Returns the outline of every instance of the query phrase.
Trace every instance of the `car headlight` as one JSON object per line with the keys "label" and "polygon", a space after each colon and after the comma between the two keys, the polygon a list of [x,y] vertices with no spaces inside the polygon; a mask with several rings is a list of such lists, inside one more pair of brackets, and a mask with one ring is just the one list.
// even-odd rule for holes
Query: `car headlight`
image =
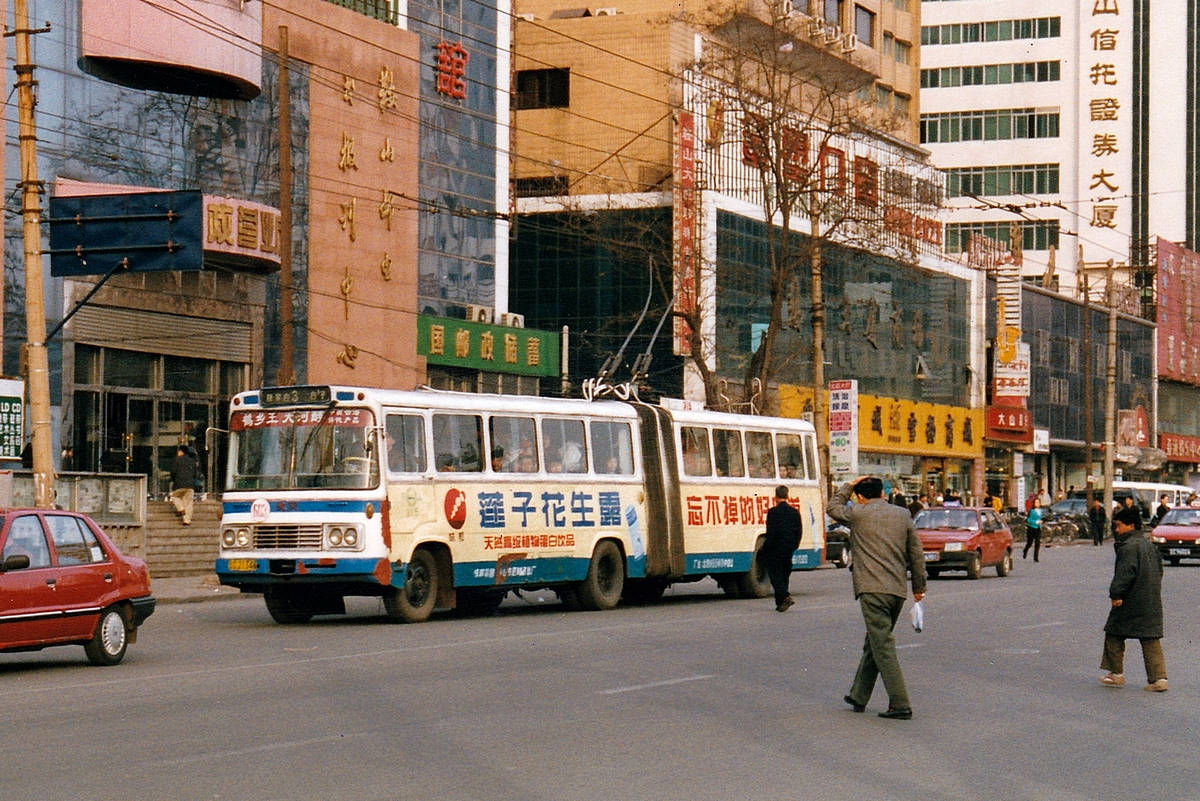
{"label": "car headlight", "polygon": [[964,547],[964,542],[949,542],[945,544],[944,550],[947,552],[955,552],[962,551]]}
{"label": "car headlight", "polygon": [[1151,543],[1161,544],[1165,542],[1165,538],[1160,536],[1151,536]]}

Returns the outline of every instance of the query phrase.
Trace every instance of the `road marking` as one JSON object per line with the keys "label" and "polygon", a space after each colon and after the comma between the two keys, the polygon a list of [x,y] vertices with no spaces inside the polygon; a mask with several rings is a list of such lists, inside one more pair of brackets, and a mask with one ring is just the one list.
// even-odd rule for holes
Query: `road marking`
{"label": "road marking", "polygon": [[909,649],[922,647],[925,643],[912,643],[908,644],[896,645],[896,650],[905,649]]}
{"label": "road marking", "polygon": [[1008,655],[1032,655],[1040,653],[1040,649],[1016,648],[1008,648],[1004,649],[996,649],[996,653]]}
{"label": "road marking", "polygon": [[188,764],[216,759],[221,759],[282,750],[299,748],[314,745],[342,741],[350,738],[369,737],[375,737],[376,733],[366,732],[339,734],[324,737],[302,740],[271,743],[248,748],[196,754],[181,758],[166,760],[156,760],[145,763],[163,766]]}
{"label": "road marking", "polygon": [[678,684],[688,682],[704,680],[713,678],[714,676],[710,674],[700,675],[656,682],[608,689],[597,691],[598,694],[602,694],[609,695]]}
{"label": "road marking", "polygon": [[1018,630],[1030,630],[1067,625],[1066,621],[1056,621],[1052,622],[1022,626],[1018,627]]}

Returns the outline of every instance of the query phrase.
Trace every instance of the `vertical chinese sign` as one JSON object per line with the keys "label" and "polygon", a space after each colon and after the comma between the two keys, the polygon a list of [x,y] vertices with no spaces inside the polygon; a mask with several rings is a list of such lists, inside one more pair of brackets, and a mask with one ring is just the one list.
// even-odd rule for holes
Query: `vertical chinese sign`
{"label": "vertical chinese sign", "polygon": [[[695,123],[693,113],[681,110],[678,119],[674,152],[673,241],[673,267],[675,287],[675,310],[683,314],[692,314],[696,309],[696,241],[697,237]],[[691,327],[683,317],[675,316],[673,322],[674,354],[681,356],[691,356]]]}
{"label": "vertical chinese sign", "polygon": [[1132,111],[1132,0],[1084,0],[1080,29],[1080,97],[1079,181],[1082,197],[1080,205],[1080,224],[1087,227],[1088,259],[1095,262],[1112,258],[1122,262],[1128,257],[1132,206],[1129,196],[1132,187],[1131,154],[1133,146]]}
{"label": "vertical chinese sign", "polygon": [[840,380],[829,382],[830,409],[829,416],[830,469],[833,477],[858,475],[858,389],[856,380]]}
{"label": "vertical chinese sign", "polygon": [[1200,385],[1200,326],[1196,325],[1200,293],[1197,285],[1200,280],[1200,255],[1168,241],[1159,238],[1157,245],[1157,261],[1158,303],[1157,308],[1158,376],[1193,385]]}

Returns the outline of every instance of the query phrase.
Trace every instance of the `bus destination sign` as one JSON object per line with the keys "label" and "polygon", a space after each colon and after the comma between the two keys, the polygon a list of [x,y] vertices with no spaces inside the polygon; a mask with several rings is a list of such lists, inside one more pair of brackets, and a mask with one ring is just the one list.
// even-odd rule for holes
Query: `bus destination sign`
{"label": "bus destination sign", "polygon": [[330,386],[289,386],[283,387],[262,388],[259,392],[261,406],[266,407],[292,405],[329,405],[332,401],[332,392]]}

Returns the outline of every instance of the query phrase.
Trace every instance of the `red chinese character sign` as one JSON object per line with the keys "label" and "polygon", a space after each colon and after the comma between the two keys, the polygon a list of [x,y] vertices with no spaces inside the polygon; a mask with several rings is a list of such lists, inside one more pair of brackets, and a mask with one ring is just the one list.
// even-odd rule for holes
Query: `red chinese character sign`
{"label": "red chinese character sign", "polygon": [[1157,268],[1158,296],[1157,319],[1158,328],[1157,363],[1159,376],[1200,386],[1200,326],[1196,325],[1200,302],[1200,255],[1168,241],[1159,238],[1157,245]]}
{"label": "red chinese character sign", "polygon": [[[696,246],[697,232],[696,217],[697,209],[695,131],[694,117],[691,112],[681,110],[676,128],[674,167],[673,236],[675,291],[675,310],[686,315],[696,310]],[[692,356],[690,325],[681,317],[675,316],[673,329],[674,353],[681,356]]]}
{"label": "red chinese character sign", "polygon": [[443,40],[437,44],[436,77],[436,88],[439,93],[457,99],[462,100],[466,98],[466,69],[470,59],[470,54],[463,46],[461,42],[450,42]]}

